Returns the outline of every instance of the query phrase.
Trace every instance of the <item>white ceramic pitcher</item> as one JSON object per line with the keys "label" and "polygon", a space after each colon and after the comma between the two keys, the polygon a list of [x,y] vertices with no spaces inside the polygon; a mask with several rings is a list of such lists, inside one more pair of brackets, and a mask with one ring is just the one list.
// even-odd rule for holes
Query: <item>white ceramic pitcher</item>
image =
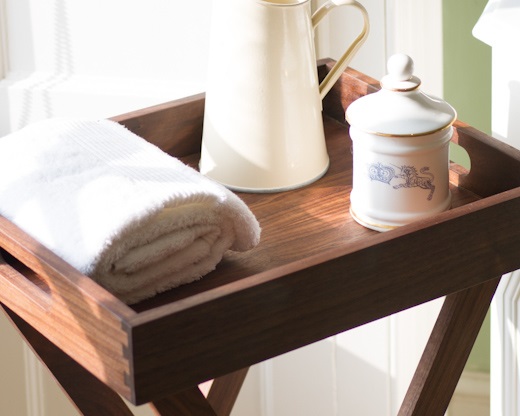
{"label": "white ceramic pitcher", "polygon": [[[248,192],[277,192],[301,187],[318,179],[327,171],[329,163],[322,122],[322,99],[342,73],[355,53],[365,40],[369,29],[368,16],[364,7],[355,0],[329,0],[311,16],[310,0],[214,0],[213,5],[209,67],[200,165],[200,172],[234,190]],[[326,14],[337,6],[352,6],[361,10],[364,28],[320,85],[318,80],[314,42],[314,29]]]}

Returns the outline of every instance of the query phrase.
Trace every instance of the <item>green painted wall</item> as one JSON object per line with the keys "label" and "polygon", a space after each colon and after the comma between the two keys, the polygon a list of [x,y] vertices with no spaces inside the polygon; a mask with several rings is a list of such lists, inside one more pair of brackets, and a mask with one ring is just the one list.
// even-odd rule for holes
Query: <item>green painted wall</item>
{"label": "green painted wall", "polygon": [[472,36],[472,31],[488,0],[443,0],[444,80],[444,98],[456,108],[460,119],[489,134],[491,130],[491,48]]}
{"label": "green painted wall", "polygon": [[[472,29],[480,16],[488,0],[443,0],[443,30],[444,52],[443,60],[444,70],[444,99],[450,103],[457,111],[459,119],[490,135],[491,129],[491,50],[489,46],[484,44],[472,36]],[[490,364],[490,329],[488,316],[480,333],[466,367],[468,370],[489,372]]]}

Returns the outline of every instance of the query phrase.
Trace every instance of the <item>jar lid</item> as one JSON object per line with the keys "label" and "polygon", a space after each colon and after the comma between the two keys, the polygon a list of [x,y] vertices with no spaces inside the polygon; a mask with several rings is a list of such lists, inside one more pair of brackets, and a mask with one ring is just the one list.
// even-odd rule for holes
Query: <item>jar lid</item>
{"label": "jar lid", "polygon": [[346,110],[346,120],[350,125],[372,134],[396,136],[413,136],[430,134],[451,126],[456,119],[457,115],[453,107],[441,99],[423,93],[419,88],[421,82],[419,78],[413,75],[414,65],[413,60],[405,54],[395,54],[388,59],[387,66],[388,74],[381,79],[381,91],[361,97],[353,102]]}

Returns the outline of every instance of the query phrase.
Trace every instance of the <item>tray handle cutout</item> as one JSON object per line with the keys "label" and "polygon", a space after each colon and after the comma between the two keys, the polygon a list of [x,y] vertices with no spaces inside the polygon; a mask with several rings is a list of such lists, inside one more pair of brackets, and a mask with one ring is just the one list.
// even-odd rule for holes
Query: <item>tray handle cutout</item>
{"label": "tray handle cutout", "polygon": [[470,172],[471,168],[471,160],[469,155],[465,148],[459,144],[452,141],[449,144],[449,158],[451,163],[459,166],[464,171],[466,171],[466,174]]}
{"label": "tray handle cutout", "polygon": [[[2,293],[0,300],[8,306],[17,299],[27,299],[42,310],[47,312],[50,308],[52,303],[52,296],[50,288],[46,281],[42,279],[39,275],[29,269],[5,252],[0,252],[0,289]],[[15,264],[23,269],[23,273],[15,268],[10,263]],[[15,296],[16,292],[23,296]]]}
{"label": "tray handle cutout", "polygon": [[451,141],[463,147],[467,152],[471,161],[471,172],[464,174],[459,174],[456,185],[470,191],[483,198],[516,188],[520,187],[520,177],[517,173],[520,169],[520,151],[462,122],[457,121]]}

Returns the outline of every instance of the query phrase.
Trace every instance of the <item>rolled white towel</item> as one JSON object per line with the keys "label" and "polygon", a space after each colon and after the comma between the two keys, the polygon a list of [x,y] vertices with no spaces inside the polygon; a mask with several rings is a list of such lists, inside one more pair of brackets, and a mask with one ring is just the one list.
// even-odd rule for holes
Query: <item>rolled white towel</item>
{"label": "rolled white towel", "polygon": [[47,119],[0,138],[0,213],[66,261],[127,303],[134,303],[164,291],[198,279],[214,269],[227,250],[244,251],[251,249],[259,242],[260,228],[257,220],[243,201],[223,186],[210,180],[117,123],[107,120]]}

